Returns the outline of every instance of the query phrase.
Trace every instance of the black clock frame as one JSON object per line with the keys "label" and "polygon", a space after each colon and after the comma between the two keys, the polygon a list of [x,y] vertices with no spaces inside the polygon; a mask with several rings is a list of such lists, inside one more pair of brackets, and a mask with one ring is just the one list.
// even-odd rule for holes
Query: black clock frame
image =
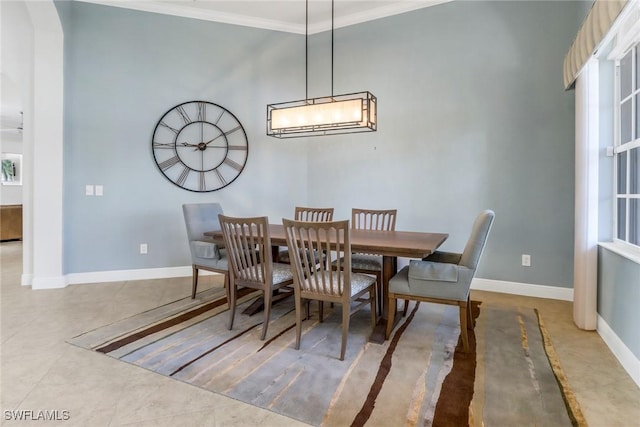
{"label": "black clock frame", "polygon": [[[173,184],[188,191],[197,192],[211,192],[219,190],[228,186],[238,178],[246,165],[249,153],[249,148],[247,134],[241,123],[235,115],[221,105],[209,101],[197,100],[191,100],[175,105],[166,111],[160,118],[153,131],[151,145],[154,162],[163,176]],[[196,169],[188,164],[178,152],[178,148],[189,147],[193,147],[193,151],[200,151],[204,159],[204,152],[209,148],[209,144],[220,137],[226,144],[225,153],[217,164]],[[201,141],[197,144],[184,143],[179,147],[178,138],[183,130],[194,123],[206,124],[215,128],[220,133],[216,137],[207,142]],[[199,183],[199,189],[185,187],[186,179],[192,171],[200,174]],[[157,141],[160,131],[163,127],[174,134],[172,142],[165,142]],[[176,155],[162,161],[156,154],[156,150],[166,150],[171,148]],[[165,172],[177,165],[182,165],[183,169],[181,174],[174,180]],[[217,177],[221,184],[207,189],[205,174]],[[181,118],[180,127],[170,125],[164,122],[175,111],[175,117]],[[237,162],[231,159],[229,154],[232,150],[245,152],[241,162]],[[232,173],[228,182],[219,169],[224,164],[231,167]],[[192,104],[197,104],[197,118],[192,119],[185,107]],[[239,132],[241,145],[230,145],[228,136]],[[217,114],[213,120],[209,120],[206,115],[208,106],[212,106]],[[226,131],[220,123],[224,119],[234,125]],[[224,148],[219,145],[214,148]]]}

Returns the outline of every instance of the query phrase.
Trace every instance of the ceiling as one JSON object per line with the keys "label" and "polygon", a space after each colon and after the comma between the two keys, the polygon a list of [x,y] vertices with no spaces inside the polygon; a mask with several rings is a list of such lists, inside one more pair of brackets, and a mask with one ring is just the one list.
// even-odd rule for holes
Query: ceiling
{"label": "ceiling", "polygon": [[[231,1],[217,0],[75,0],[93,3],[212,21],[301,34],[305,34],[305,0],[235,0]],[[450,1],[444,0],[335,0],[334,12],[335,16],[334,26],[338,28],[410,11]],[[309,33],[313,34],[331,29],[331,0],[309,0]]]}

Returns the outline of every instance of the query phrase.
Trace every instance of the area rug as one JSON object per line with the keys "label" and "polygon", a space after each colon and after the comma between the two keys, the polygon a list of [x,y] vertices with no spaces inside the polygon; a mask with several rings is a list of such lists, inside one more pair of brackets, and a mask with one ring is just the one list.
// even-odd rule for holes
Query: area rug
{"label": "area rug", "polygon": [[381,345],[367,342],[370,331],[370,313],[363,309],[352,316],[345,361],[339,360],[341,338],[340,309],[325,308],[325,321],[320,322],[313,304],[310,319],[304,321],[300,351],[295,349],[295,314],[292,298],[274,304],[266,340],[261,342],[262,314],[250,316],[240,313],[259,295],[249,290],[241,292],[234,328],[227,330],[228,308],[223,289],[215,288],[198,294],[195,300],[188,297],[80,335],[68,342],[192,385],[267,409],[314,426],[456,426],[587,425],[564,376],[540,316],[532,309],[473,303],[473,314],[476,319],[475,334],[469,330],[471,351],[465,354],[459,342],[458,307],[424,303],[411,305],[406,317],[402,318],[390,340]]}

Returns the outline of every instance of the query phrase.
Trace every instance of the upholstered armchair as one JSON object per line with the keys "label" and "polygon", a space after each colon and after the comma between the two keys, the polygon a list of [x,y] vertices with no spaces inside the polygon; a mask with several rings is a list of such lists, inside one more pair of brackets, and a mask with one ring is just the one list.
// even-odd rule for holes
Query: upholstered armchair
{"label": "upholstered armchair", "polygon": [[460,327],[463,346],[465,352],[469,351],[467,328],[474,328],[470,310],[470,285],[476,271],[495,216],[494,211],[486,210],[479,215],[475,220],[469,240],[461,254],[442,252],[437,252],[422,260],[411,260],[409,265],[400,270],[389,282],[389,316],[386,333],[388,339],[393,327],[396,303],[396,299],[400,299],[429,302],[455,305],[459,306]]}
{"label": "upholstered armchair", "polygon": [[227,297],[229,297],[228,274],[228,261],[225,249],[211,239],[204,236],[203,232],[220,230],[220,225],[218,215],[223,213],[220,203],[200,203],[198,204],[183,204],[183,212],[192,260],[193,277],[192,280],[192,298],[195,298],[198,283],[199,271],[201,269],[223,274],[225,278],[225,287],[227,291]]}

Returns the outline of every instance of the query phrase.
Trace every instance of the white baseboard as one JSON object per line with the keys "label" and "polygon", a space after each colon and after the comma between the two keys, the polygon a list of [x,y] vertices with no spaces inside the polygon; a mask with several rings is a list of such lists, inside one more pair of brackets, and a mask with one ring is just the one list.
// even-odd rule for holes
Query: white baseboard
{"label": "white baseboard", "polygon": [[597,331],[614,355],[634,381],[639,388],[640,386],[640,361],[611,328],[602,317],[598,315],[597,324]]}
{"label": "white baseboard", "polygon": [[[187,266],[147,269],[140,269],[104,271],[81,273],[73,273],[66,276],[67,280],[67,284],[85,284],[111,282],[118,281],[145,280],[180,277],[190,277],[192,274],[192,265]],[[201,270],[199,273],[204,275],[217,273]]]}
{"label": "white baseboard", "polygon": [[32,274],[22,274],[21,277],[21,285],[24,286],[31,286],[32,284],[33,277]]}
{"label": "white baseboard", "polygon": [[[31,286],[34,290],[63,288],[71,284],[83,284],[102,283],[118,281],[145,280],[180,277],[190,277],[192,274],[192,266],[187,266],[147,269],[137,269],[87,272],[83,273],[72,273],[64,276],[54,277],[35,277],[31,274],[23,274],[21,277],[21,286]],[[200,274],[204,275],[219,274],[201,269]]]}
{"label": "white baseboard", "polygon": [[524,283],[475,278],[472,281],[471,289],[511,294],[534,297],[569,301],[573,301],[573,289],[543,285],[537,285]]}
{"label": "white baseboard", "polygon": [[[67,284],[65,276],[54,276],[52,277],[30,277],[30,284],[33,290],[38,290],[53,289],[64,288]],[[25,280],[25,277],[22,278]]]}

